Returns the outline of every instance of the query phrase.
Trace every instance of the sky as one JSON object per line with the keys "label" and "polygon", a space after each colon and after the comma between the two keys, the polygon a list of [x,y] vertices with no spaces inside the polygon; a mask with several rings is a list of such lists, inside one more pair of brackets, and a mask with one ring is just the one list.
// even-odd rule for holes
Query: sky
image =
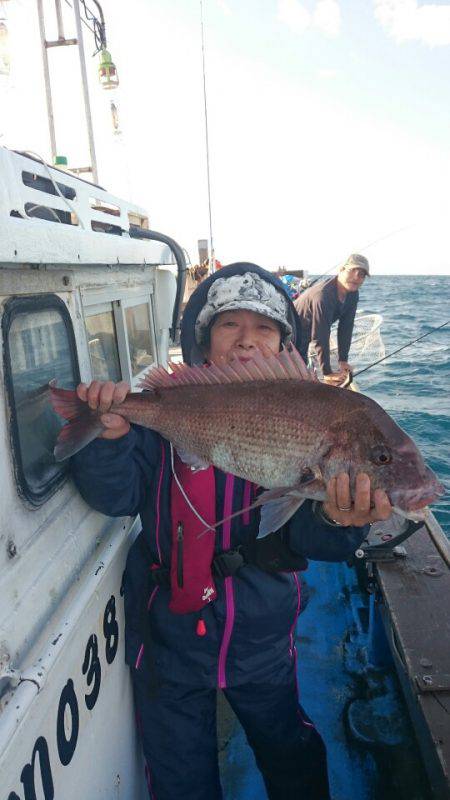
{"label": "sky", "polygon": [[[450,274],[449,180],[450,176],[450,2],[421,2],[410,0],[203,0],[210,158],[212,222],[216,257],[223,263],[247,259],[268,268],[304,269],[319,274],[343,263],[350,252],[362,252],[369,258],[373,274]],[[112,94],[99,87],[93,38],[87,29],[84,34],[100,183],[115,195],[124,196],[148,210],[151,227],[172,236],[187,250],[193,263],[197,260],[197,240],[209,236],[200,14],[200,0],[102,0],[109,49],[119,71],[120,87]],[[50,159],[36,0],[0,0],[7,21],[11,59],[10,76],[0,76],[0,144],[17,149],[31,149]],[[89,163],[76,49],[66,47],[49,50],[58,149],[75,167]],[[47,39],[56,38],[53,1],[45,0]],[[73,11],[63,0],[66,38],[74,36]],[[119,110],[120,134],[113,134],[109,105],[112,97]]]}

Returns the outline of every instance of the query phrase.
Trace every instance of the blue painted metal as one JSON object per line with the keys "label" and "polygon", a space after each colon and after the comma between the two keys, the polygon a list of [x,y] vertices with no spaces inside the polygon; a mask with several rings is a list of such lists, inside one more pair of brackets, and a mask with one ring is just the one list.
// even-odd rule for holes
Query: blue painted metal
{"label": "blue painted metal", "polygon": [[[298,672],[301,702],[309,716],[313,719],[327,746],[332,800],[429,800],[429,795],[410,725],[394,672],[376,601],[364,590],[362,574],[344,564],[331,564],[312,562],[304,576],[304,596],[308,594],[308,602],[299,619],[297,631]],[[266,800],[265,788],[242,730],[236,722],[236,731],[229,744],[221,766],[225,800]]]}
{"label": "blue painted metal", "polygon": [[368,660],[371,666],[381,668],[391,667],[393,663],[392,656],[380,613],[380,600],[374,591],[370,596],[369,607],[369,630],[368,653]]}
{"label": "blue painted metal", "polygon": [[327,746],[331,792],[334,800],[365,800],[372,797],[371,788],[376,768],[372,755],[348,746],[346,735],[345,709],[356,695],[358,671],[363,671],[366,659],[365,647],[367,634],[366,611],[357,583],[355,571],[342,564],[330,564],[314,562],[304,575],[311,595],[306,611],[300,617],[298,627],[298,664],[301,699],[307,713],[311,716]]}

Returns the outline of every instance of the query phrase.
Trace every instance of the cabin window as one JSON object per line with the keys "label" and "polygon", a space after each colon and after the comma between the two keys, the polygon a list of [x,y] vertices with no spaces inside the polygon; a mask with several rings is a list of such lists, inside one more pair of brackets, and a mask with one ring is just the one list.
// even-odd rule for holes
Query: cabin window
{"label": "cabin window", "polygon": [[3,331],[6,382],[11,412],[12,439],[18,483],[22,493],[37,506],[50,496],[66,475],[67,465],[55,463],[53,450],[62,422],[52,409],[49,400],[48,383],[55,378],[59,387],[74,388],[79,381],[79,374],[74,337],[70,317],[64,302],[53,294],[37,297],[13,298],[5,304],[2,323]]}
{"label": "cabin window", "polygon": [[86,320],[86,328],[88,336],[88,343],[93,379],[101,381],[112,381],[117,382],[121,380],[121,372],[117,339],[116,326],[112,304],[110,303],[101,308],[90,308]]}
{"label": "cabin window", "polygon": [[125,308],[125,316],[128,340],[128,344],[132,376],[134,377],[155,362],[155,356],[151,333],[150,307],[148,302]]}
{"label": "cabin window", "polygon": [[132,290],[107,288],[84,292],[83,297],[84,312],[91,366],[92,379],[102,381],[110,380],[116,382],[123,380],[128,381],[133,388],[137,387],[142,376],[149,367],[157,362],[157,351],[152,298],[152,287],[148,287],[147,291],[137,293]]}

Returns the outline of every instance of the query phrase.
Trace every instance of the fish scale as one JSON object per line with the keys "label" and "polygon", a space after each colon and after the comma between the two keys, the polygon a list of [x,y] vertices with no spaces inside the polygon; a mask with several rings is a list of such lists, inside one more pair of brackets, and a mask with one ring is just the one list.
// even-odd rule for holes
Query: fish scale
{"label": "fish scale", "polygon": [[[131,422],[153,429],[170,441],[185,460],[193,466],[213,465],[222,470],[253,482],[267,489],[271,500],[277,499],[277,512],[283,504],[281,489],[286,496],[292,513],[294,496],[298,507],[305,497],[323,499],[326,495],[326,481],[343,471],[349,473],[353,492],[357,473],[364,472],[370,477],[372,492],[379,488],[387,492],[392,504],[406,512],[425,506],[443,492],[433,473],[425,465],[415,444],[377,403],[365,396],[321,383],[312,378],[296,351],[284,351],[267,359],[257,353],[251,367],[236,360],[230,364],[193,367],[178,364],[173,375],[161,368],[148,371],[141,385],[145,392],[129,394],[123,403],[109,409]],[[103,431],[100,412],[93,412],[71,392],[52,388],[52,402],[56,412],[70,421],[62,430],[55,452],[57,458],[63,458],[73,454]]]}
{"label": "fish scale", "polygon": [[[138,399],[137,408],[133,394],[118,408],[112,408],[111,412],[120,413],[132,422],[146,425],[159,432],[181,450],[195,453],[206,462],[213,463],[219,468],[269,488],[294,484],[299,480],[303,465],[315,461],[314,453],[317,436],[307,436],[307,430],[312,422],[304,412],[306,405],[315,402],[309,391],[319,392],[325,388],[318,384],[300,384],[295,381],[286,381],[281,384],[274,381],[222,386],[182,386],[171,389],[161,388],[152,401],[149,396],[144,416]],[[287,403],[297,412],[290,414],[297,422],[290,430],[286,430],[284,409]]]}

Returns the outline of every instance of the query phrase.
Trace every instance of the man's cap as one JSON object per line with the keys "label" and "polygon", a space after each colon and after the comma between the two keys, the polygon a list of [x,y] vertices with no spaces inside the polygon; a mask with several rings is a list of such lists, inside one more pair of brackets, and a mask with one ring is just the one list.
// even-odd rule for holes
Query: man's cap
{"label": "man's cap", "polygon": [[362,255],[358,254],[351,254],[343,266],[345,268],[354,269],[352,268],[358,269],[357,268],[365,270],[367,276],[370,276],[369,265],[367,258]]}
{"label": "man's cap", "polygon": [[282,330],[282,338],[283,344],[290,343],[292,336],[292,328],[288,320],[288,303],[284,294],[260,275],[250,271],[243,274],[235,274],[228,277],[216,279],[209,288],[205,304],[198,314],[195,324],[195,337],[197,344],[202,345],[205,341],[208,328],[215,315],[226,311],[247,310],[263,315],[279,323]]}

